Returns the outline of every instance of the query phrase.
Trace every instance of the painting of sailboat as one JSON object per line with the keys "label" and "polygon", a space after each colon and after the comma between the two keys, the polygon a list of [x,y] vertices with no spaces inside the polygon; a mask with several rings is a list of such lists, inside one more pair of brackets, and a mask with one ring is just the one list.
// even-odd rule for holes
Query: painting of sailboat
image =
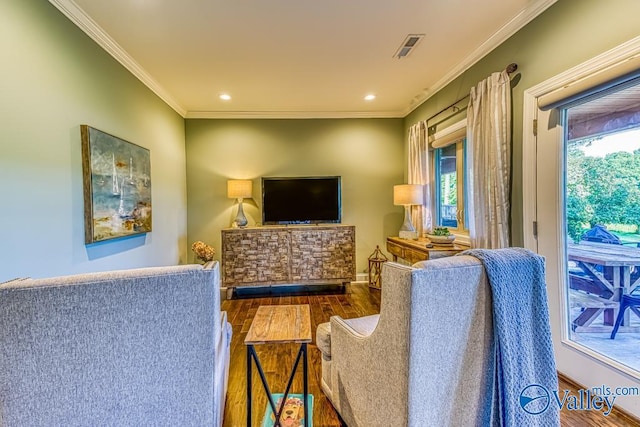
{"label": "painting of sailboat", "polygon": [[81,125],[85,220],[85,243],[88,244],[152,231],[150,155],[149,150],[89,126]]}

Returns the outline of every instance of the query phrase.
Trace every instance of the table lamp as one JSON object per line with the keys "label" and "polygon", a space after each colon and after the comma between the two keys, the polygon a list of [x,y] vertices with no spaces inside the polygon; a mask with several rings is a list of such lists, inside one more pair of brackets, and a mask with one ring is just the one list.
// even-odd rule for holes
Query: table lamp
{"label": "table lamp", "polygon": [[238,211],[234,222],[240,227],[246,226],[248,222],[243,211],[243,199],[252,197],[252,180],[228,180],[227,185],[227,192],[228,198],[237,199],[238,201]]}
{"label": "table lamp", "polygon": [[403,184],[394,186],[394,205],[400,205],[405,207],[405,218],[399,232],[399,237],[407,239],[417,239],[418,235],[411,221],[410,206],[423,204],[423,186],[416,184]]}

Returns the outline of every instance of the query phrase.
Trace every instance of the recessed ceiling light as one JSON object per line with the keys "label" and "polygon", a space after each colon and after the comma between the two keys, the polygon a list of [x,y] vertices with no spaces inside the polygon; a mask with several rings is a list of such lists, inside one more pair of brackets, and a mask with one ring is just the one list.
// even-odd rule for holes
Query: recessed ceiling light
{"label": "recessed ceiling light", "polygon": [[364,100],[369,101],[371,101],[375,99],[376,97],[376,95],[374,94],[369,94],[364,97]]}
{"label": "recessed ceiling light", "polygon": [[231,100],[231,96],[230,95],[225,93],[226,94],[222,94],[218,97],[222,100],[226,101]]}

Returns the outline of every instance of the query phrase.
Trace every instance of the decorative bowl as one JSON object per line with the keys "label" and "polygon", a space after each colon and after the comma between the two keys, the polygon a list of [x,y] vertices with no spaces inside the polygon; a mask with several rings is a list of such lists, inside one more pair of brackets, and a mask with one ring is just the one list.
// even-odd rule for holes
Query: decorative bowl
{"label": "decorative bowl", "polygon": [[455,239],[455,235],[452,234],[448,235],[440,235],[426,234],[426,236],[432,243],[437,244],[452,244]]}

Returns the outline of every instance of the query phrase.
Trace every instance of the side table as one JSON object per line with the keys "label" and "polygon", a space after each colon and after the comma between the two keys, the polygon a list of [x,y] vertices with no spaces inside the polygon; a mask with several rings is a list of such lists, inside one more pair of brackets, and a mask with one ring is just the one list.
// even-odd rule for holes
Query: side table
{"label": "side table", "polygon": [[[399,257],[411,264],[424,260],[433,259],[454,255],[469,248],[455,243],[446,245],[431,244],[431,241],[425,238],[420,238],[416,240],[405,239],[397,237],[387,237],[387,251],[391,253],[393,257],[393,261],[397,261]],[[429,248],[427,245],[431,245]]]}
{"label": "side table", "polygon": [[[244,342],[247,348],[247,427],[252,427],[252,364],[255,363],[267,396],[269,404],[275,417],[274,427],[280,426],[280,417],[300,361],[302,358],[304,423],[305,427],[309,427],[308,412],[308,370],[307,343],[312,342],[312,337],[309,305],[270,305],[259,307],[253,320]],[[254,346],[268,343],[274,344],[291,343],[299,343],[300,347],[294,364],[279,408],[275,404],[264,373]]]}

